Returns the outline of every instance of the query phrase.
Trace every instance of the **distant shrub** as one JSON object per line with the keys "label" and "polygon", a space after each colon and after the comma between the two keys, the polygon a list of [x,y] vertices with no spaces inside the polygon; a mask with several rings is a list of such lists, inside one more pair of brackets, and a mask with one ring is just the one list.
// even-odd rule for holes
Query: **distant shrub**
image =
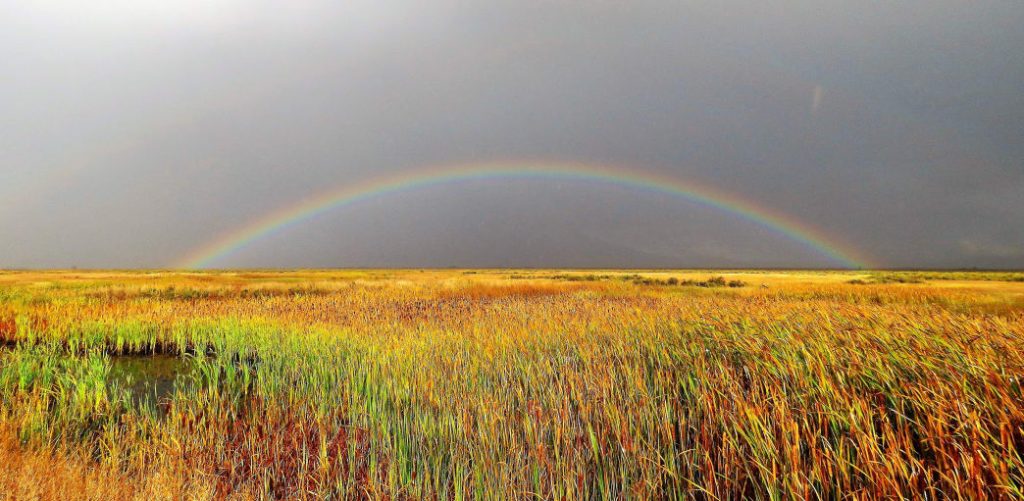
{"label": "distant shrub", "polygon": [[879,279],[877,283],[921,283],[918,281],[947,280],[963,280],[1024,282],[1024,276],[1020,272],[972,271],[965,270],[963,271],[898,271],[878,272],[872,273],[873,277]]}
{"label": "distant shrub", "polygon": [[705,281],[705,287],[720,287],[727,286],[727,282],[725,278],[721,276],[713,277]]}
{"label": "distant shrub", "polygon": [[653,278],[636,275],[632,275],[627,278],[635,285],[656,286],[686,286],[710,288],[725,287],[737,288],[747,286],[747,283],[741,280],[726,280],[723,276],[712,277],[702,281],[698,281],[693,279],[680,279],[676,277],[671,277],[664,280],[660,280]]}
{"label": "distant shrub", "polygon": [[875,274],[872,278],[872,283],[883,284],[891,284],[895,283],[904,284],[920,284],[925,282],[922,276],[916,274],[902,273],[885,273],[883,274]]}
{"label": "distant shrub", "polygon": [[855,285],[866,285],[870,283],[866,281],[858,278],[859,279],[854,279],[847,282],[847,283]]}
{"label": "distant shrub", "polygon": [[562,280],[573,282],[586,281],[591,282],[598,281],[610,278],[608,275],[597,275],[593,274],[575,275],[562,274],[553,276],[552,278]]}
{"label": "distant shrub", "polygon": [[669,285],[677,285],[708,288],[727,287],[737,288],[749,285],[745,282],[740,280],[732,280],[730,281],[721,276],[709,278],[703,281],[699,281],[692,279],[685,279],[680,281],[674,278],[671,278],[665,283]]}

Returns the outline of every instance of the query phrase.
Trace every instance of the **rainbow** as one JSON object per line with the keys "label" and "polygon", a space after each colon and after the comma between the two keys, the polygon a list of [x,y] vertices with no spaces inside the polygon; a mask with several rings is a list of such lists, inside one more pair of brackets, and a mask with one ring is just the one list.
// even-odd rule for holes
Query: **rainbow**
{"label": "rainbow", "polygon": [[371,198],[457,182],[500,179],[537,179],[594,181],[672,195],[729,213],[792,239],[815,251],[841,267],[852,268],[870,268],[869,261],[859,253],[819,230],[790,216],[756,203],[702,184],[635,169],[564,162],[505,162],[421,168],[339,187],[265,215],[194,250],[178,262],[174,267],[185,269],[204,268],[267,236],[307,221],[321,214]]}

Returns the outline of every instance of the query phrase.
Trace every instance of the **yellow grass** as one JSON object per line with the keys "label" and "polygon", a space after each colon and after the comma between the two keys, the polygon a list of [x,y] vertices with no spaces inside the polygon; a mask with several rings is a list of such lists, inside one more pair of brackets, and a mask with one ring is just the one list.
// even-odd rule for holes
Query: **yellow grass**
{"label": "yellow grass", "polygon": [[[505,499],[815,497],[1020,497],[1024,491],[1024,342],[1024,285],[1019,274],[825,272],[553,270],[382,270],[253,272],[0,272],[0,447],[0,491],[10,499],[303,498]],[[181,371],[172,390],[155,401],[141,400],[113,368],[125,354],[180,357]]]}

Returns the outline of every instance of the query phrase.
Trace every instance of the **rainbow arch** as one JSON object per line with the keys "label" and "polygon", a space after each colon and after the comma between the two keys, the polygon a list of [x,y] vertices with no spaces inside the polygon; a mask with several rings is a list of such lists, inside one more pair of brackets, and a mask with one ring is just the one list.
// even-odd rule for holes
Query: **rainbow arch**
{"label": "rainbow arch", "polygon": [[754,223],[802,244],[842,267],[851,268],[871,268],[870,261],[859,252],[817,229],[790,216],[757,203],[706,185],[637,169],[565,162],[502,162],[496,163],[427,167],[375,178],[326,191],[316,196],[266,214],[193,250],[175,264],[175,268],[192,269],[204,268],[252,243],[272,234],[302,223],[324,213],[371,198],[405,191],[458,182],[499,179],[537,179],[594,181],[672,195],[717,209]]}

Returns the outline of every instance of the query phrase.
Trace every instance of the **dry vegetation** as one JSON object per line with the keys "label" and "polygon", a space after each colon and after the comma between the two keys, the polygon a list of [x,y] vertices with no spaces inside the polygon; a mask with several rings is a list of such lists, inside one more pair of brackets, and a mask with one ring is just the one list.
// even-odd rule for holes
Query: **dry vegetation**
{"label": "dry vegetation", "polygon": [[[1024,498],[1024,287],[1018,274],[956,276],[840,273],[449,271],[275,272],[271,273],[0,273],[0,496],[14,499],[113,498],[388,498],[395,499],[622,498],[991,497]],[[135,397],[128,381],[114,377],[117,360],[125,354],[179,356],[184,368],[169,392],[152,401]]]}

